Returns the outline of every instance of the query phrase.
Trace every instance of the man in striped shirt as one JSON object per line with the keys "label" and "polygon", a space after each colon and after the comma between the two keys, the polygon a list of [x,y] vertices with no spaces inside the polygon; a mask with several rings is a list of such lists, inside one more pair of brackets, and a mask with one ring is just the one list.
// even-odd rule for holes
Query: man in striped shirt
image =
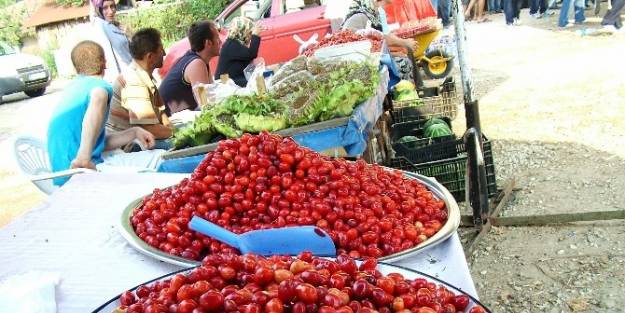
{"label": "man in striped shirt", "polygon": [[152,74],[155,69],[162,66],[165,53],[159,31],[150,27],[139,31],[133,36],[129,45],[134,60],[115,82],[113,87],[114,91],[107,127],[108,130],[119,131],[127,129],[134,126],[138,126],[153,134],[157,140],[154,148],[163,149],[168,149],[172,146],[169,140],[173,133],[173,128],[165,112],[165,107]]}

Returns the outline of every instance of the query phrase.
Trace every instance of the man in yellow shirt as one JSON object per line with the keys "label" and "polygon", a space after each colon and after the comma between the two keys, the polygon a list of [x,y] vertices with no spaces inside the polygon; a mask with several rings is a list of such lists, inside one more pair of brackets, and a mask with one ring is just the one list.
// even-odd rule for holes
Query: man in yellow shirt
{"label": "man in yellow shirt", "polygon": [[138,126],[153,134],[157,140],[154,148],[168,149],[172,146],[169,140],[173,133],[173,128],[165,112],[165,107],[152,74],[155,69],[162,67],[165,54],[162,43],[160,34],[157,29],[147,28],[139,31],[133,36],[129,45],[133,61],[125,71],[120,75],[120,79],[116,80],[113,87],[114,91],[109,118],[107,124],[107,130],[119,131]]}

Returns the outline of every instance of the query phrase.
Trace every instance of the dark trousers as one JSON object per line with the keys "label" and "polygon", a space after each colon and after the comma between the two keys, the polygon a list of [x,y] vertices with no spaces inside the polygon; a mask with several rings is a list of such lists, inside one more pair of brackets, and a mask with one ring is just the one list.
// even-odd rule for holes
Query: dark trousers
{"label": "dark trousers", "polygon": [[625,0],[612,0],[612,7],[605,15],[602,21],[601,25],[612,25],[619,29],[622,27],[621,13],[623,9],[625,4]]}
{"label": "dark trousers", "polygon": [[504,11],[506,22],[506,24],[512,24],[515,18],[518,19],[520,14],[521,4],[522,4],[520,0],[503,0],[504,2]]}
{"label": "dark trousers", "polygon": [[545,13],[547,10],[547,0],[530,0],[530,14],[540,13],[541,14]]}
{"label": "dark trousers", "polygon": [[442,23],[444,27],[450,25],[450,16],[451,12],[450,11],[452,6],[451,4],[451,0],[438,0],[438,8],[437,6],[438,17],[442,19]]}

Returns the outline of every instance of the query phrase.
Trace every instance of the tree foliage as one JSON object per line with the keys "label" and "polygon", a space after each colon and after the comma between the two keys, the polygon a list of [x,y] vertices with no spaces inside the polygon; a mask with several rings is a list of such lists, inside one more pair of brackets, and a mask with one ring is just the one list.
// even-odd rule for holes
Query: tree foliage
{"label": "tree foliage", "polygon": [[226,0],[187,0],[179,2],[172,2],[168,0],[161,0],[160,4],[145,8],[131,10],[127,13],[119,16],[120,23],[128,29],[129,33],[134,32],[142,28],[150,27],[158,29],[161,33],[163,40],[164,46],[168,46],[172,43],[184,38],[190,25],[194,22],[214,18],[227,6],[230,1]]}

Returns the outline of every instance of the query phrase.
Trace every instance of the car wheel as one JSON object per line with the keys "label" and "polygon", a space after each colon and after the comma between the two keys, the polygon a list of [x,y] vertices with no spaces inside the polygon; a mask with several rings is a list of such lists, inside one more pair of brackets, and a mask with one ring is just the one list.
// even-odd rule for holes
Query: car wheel
{"label": "car wheel", "polygon": [[37,97],[42,96],[45,92],[46,88],[45,87],[43,88],[32,90],[28,90],[24,93],[30,97]]}

